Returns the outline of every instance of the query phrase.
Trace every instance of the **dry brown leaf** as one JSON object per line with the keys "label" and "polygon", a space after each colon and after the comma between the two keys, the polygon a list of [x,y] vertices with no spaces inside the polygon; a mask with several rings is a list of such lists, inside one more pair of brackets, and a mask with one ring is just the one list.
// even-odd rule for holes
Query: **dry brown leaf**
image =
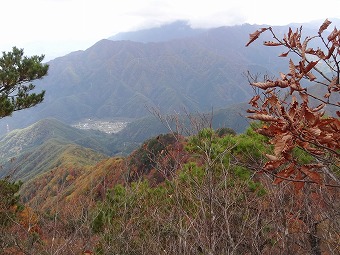
{"label": "dry brown leaf", "polygon": [[275,80],[275,85],[281,88],[285,88],[289,86],[289,81],[285,80],[277,80],[276,82]]}
{"label": "dry brown leaf", "polygon": [[290,51],[282,53],[278,56],[281,57],[286,57],[289,53]]}
{"label": "dry brown leaf", "polygon": [[335,49],[335,45],[333,43],[331,47],[329,50],[328,54],[325,59],[329,59],[332,55]]}
{"label": "dry brown leaf", "polygon": [[320,105],[316,107],[311,110],[312,112],[316,112],[319,111],[325,107],[326,105],[327,104],[324,103],[320,104]]}
{"label": "dry brown leaf", "polygon": [[255,120],[270,121],[277,121],[277,118],[267,114],[255,114],[247,117]]}
{"label": "dry brown leaf", "polygon": [[318,49],[316,52],[316,56],[317,56],[321,59],[326,59],[326,56],[322,50]]}
{"label": "dry brown leaf", "polygon": [[246,47],[250,45],[251,43],[257,39],[258,39],[259,35],[265,31],[269,29],[270,28],[259,28],[261,29],[257,30],[253,33],[249,35],[250,38],[247,44],[246,43]]}
{"label": "dry brown leaf", "polygon": [[327,19],[326,19],[320,27],[318,33],[320,34],[325,30],[328,28],[328,27],[332,22]]}
{"label": "dry brown leaf", "polygon": [[282,44],[277,42],[269,41],[264,41],[263,45],[264,44],[266,46],[281,46]]}
{"label": "dry brown leaf", "polygon": [[328,91],[331,92],[333,87],[336,86],[337,82],[337,77],[334,77],[328,86]]}
{"label": "dry brown leaf", "polygon": [[297,32],[296,32],[292,34],[290,32],[291,36],[289,36],[289,43],[291,48],[295,48],[297,45]]}
{"label": "dry brown leaf", "polygon": [[332,41],[333,40],[339,35],[339,31],[335,28],[334,28],[331,34],[327,37],[328,41]]}
{"label": "dry brown leaf", "polygon": [[332,93],[326,93],[324,96],[324,98],[329,98],[331,94]]}
{"label": "dry brown leaf", "polygon": [[310,72],[309,72],[306,74],[308,78],[310,81],[314,81],[317,77]]}
{"label": "dry brown leaf", "polygon": [[320,135],[321,134],[321,130],[319,128],[315,127],[316,128],[311,128],[307,129],[308,132],[314,136],[316,136],[316,137]]}
{"label": "dry brown leaf", "polygon": [[279,158],[273,155],[267,154],[264,155],[271,161],[277,161],[278,159]]}
{"label": "dry brown leaf", "polygon": [[274,154],[277,156],[281,155],[283,151],[287,151],[291,148],[292,142],[292,135],[288,133],[281,135],[276,136],[274,140],[272,141],[274,145]]}
{"label": "dry brown leaf", "polygon": [[[274,180],[274,184],[278,184],[280,183],[284,180],[283,178],[287,178],[288,178],[294,173],[295,169],[295,164],[291,163],[293,164],[291,164],[283,170],[276,174],[277,178]],[[280,178],[278,177],[284,177],[282,178]]]}
{"label": "dry brown leaf", "polygon": [[283,162],[282,160],[276,160],[272,161],[268,161],[264,166],[264,169],[269,171],[277,169]]}
{"label": "dry brown leaf", "polygon": [[260,111],[253,109],[247,109],[246,112],[249,113],[257,113]]}
{"label": "dry brown leaf", "polygon": [[319,115],[318,117],[317,113],[312,112],[308,106],[306,105],[308,104],[304,104],[303,106],[303,110],[305,111],[303,111],[305,118],[305,120],[308,122],[309,126],[314,126],[319,120]]}
{"label": "dry brown leaf", "polygon": [[305,89],[301,87],[300,83],[298,81],[292,80],[291,81],[291,82],[289,86],[291,89],[291,94],[295,91],[301,92],[306,90]]}
{"label": "dry brown leaf", "polygon": [[289,61],[289,65],[290,75],[293,77],[297,76],[296,75],[295,69],[295,65],[292,60],[291,58]]}
{"label": "dry brown leaf", "polygon": [[256,102],[260,99],[260,95],[256,95],[249,101],[248,105],[249,104],[252,106],[257,108],[258,107],[258,103]]}
{"label": "dry brown leaf", "polygon": [[266,81],[268,82],[261,82],[251,83],[251,85],[265,90],[265,89],[275,87],[275,83],[271,81]]}
{"label": "dry brown leaf", "polygon": [[305,104],[308,104],[309,100],[308,94],[307,94],[304,92],[300,92],[299,94],[301,98]]}
{"label": "dry brown leaf", "polygon": [[300,171],[299,171],[296,176],[295,179],[296,180],[298,181],[293,182],[293,184],[297,193],[298,192],[304,187],[305,182],[301,181],[302,179],[303,181],[303,177]]}
{"label": "dry brown leaf", "polygon": [[302,166],[300,169],[303,173],[307,175],[312,181],[318,184],[321,184],[322,183],[322,179],[320,174],[318,172],[312,171],[308,168],[310,167]]}
{"label": "dry brown leaf", "polygon": [[304,166],[310,169],[319,168],[321,168],[325,166],[321,163],[315,163],[313,164],[305,164]]}
{"label": "dry brown leaf", "polygon": [[286,79],[286,75],[283,73],[281,72],[279,73],[282,80],[285,80]]}
{"label": "dry brown leaf", "polygon": [[297,106],[298,108],[298,102],[294,100],[292,104],[292,105],[288,111],[289,120],[292,122],[295,117],[295,115],[298,113],[297,108],[298,110]]}
{"label": "dry brown leaf", "polygon": [[280,177],[284,177],[282,176],[281,176],[278,174],[279,177],[275,177],[275,179],[273,183],[277,185],[284,181],[284,179],[282,178],[278,178]]}
{"label": "dry brown leaf", "polygon": [[309,63],[304,69],[304,73],[308,73],[309,71],[315,67],[316,64],[317,66],[318,62],[319,61],[313,61],[309,62]]}
{"label": "dry brown leaf", "polygon": [[316,55],[317,51],[316,52],[313,48],[309,48],[305,50],[305,53],[309,54]]}

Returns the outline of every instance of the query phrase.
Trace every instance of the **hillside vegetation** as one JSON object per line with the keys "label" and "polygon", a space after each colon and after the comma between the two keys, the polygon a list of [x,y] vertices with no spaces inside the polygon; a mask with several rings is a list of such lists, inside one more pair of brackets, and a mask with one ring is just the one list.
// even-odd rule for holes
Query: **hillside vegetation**
{"label": "hillside vegetation", "polygon": [[[77,52],[53,61],[50,78],[52,95],[38,112],[59,117],[42,119],[28,127],[10,132],[0,140],[0,236],[0,254],[94,254],[99,255],[122,254],[207,254],[211,255],[228,254],[290,254],[305,255],[340,254],[340,173],[339,160],[340,140],[339,65],[340,31],[325,32],[332,22],[325,20],[314,37],[301,37],[302,29],[288,29],[288,33],[283,35],[280,26],[277,33],[270,27],[261,27],[248,25],[199,31],[191,37],[178,36],[176,40],[153,43],[103,40],[84,52]],[[71,127],[69,121],[86,116],[91,113],[101,121],[110,117],[129,118],[129,123],[119,132],[110,134],[96,130],[84,130]],[[267,57],[279,52],[280,57],[295,56],[285,60],[288,67],[273,78],[269,72],[281,66],[281,62]],[[259,37],[268,38],[266,31],[273,38],[263,44],[270,47],[268,56],[254,44]],[[321,40],[324,47],[314,49],[314,40]],[[245,80],[248,84],[247,90],[239,84]],[[263,68],[257,61],[268,64],[270,68]],[[249,68],[250,72],[241,75],[243,68]],[[245,104],[248,93],[253,95]],[[288,50],[282,54],[280,47]],[[261,77],[259,71],[267,72]],[[140,107],[147,102],[149,107]]]}
{"label": "hillside vegetation", "polygon": [[[339,250],[337,231],[339,227],[338,210],[339,206],[337,200],[337,193],[325,193],[312,186],[308,194],[296,197],[292,188],[284,184],[273,185],[273,179],[269,176],[251,171],[268,160],[262,154],[271,153],[273,148],[268,145],[266,138],[249,129],[243,134],[236,135],[231,129],[221,130],[202,129],[197,135],[184,137],[175,133],[160,135],[146,141],[128,157],[112,157],[91,165],[89,160],[84,166],[71,163],[56,166],[53,170],[38,176],[22,189],[21,193],[28,211],[23,211],[18,217],[21,228],[9,228],[4,236],[10,245],[14,240],[26,250],[38,254],[48,250],[69,254],[81,252],[88,249],[98,254],[109,254],[116,252],[123,254],[137,253],[144,254],[158,254],[165,251],[171,254],[206,254],[210,252],[246,254],[249,252],[263,254],[284,254],[288,249],[296,254],[303,254],[310,249],[309,233],[305,231],[305,223],[295,220],[294,215],[304,213],[308,217],[320,213],[332,221],[322,222],[318,228],[322,250],[336,254]],[[25,222],[29,222],[32,230],[27,231]],[[25,243],[33,239],[31,245]],[[18,233],[25,238],[19,238]]]}

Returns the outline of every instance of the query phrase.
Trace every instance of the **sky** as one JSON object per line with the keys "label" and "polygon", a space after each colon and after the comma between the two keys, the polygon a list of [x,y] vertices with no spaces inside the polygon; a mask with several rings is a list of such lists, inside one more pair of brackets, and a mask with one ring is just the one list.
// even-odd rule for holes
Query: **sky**
{"label": "sky", "polygon": [[335,18],[340,18],[340,0],[325,0],[325,5],[321,5],[319,1],[289,0],[281,1],[263,0],[124,0],[0,0],[0,52],[9,51],[14,46],[24,49],[25,55],[45,54],[46,61],[77,50],[85,50],[101,39],[107,38],[118,33],[159,26],[177,20],[187,20],[193,28],[202,27],[207,28],[221,26],[237,25],[247,23],[253,24],[286,25],[290,23],[298,23]]}

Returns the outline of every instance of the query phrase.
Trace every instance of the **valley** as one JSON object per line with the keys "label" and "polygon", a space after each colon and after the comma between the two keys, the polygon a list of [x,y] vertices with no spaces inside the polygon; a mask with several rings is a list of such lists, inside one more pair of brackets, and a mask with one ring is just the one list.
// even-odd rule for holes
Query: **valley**
{"label": "valley", "polygon": [[[124,254],[340,254],[340,222],[339,117],[339,85],[334,82],[321,88],[317,82],[306,88],[300,88],[298,82],[288,85],[288,79],[318,79],[310,73],[316,62],[293,64],[294,57],[289,60],[277,57],[283,52],[277,47],[263,47],[262,42],[256,42],[245,48],[247,39],[253,39],[265,30],[259,25],[247,24],[206,29],[193,29],[186,22],[179,21],[159,27],[120,34],[99,41],[85,50],[73,52],[49,61],[49,75],[34,82],[37,89],[46,91],[43,102],[0,119],[0,254],[8,255],[93,254],[99,255]],[[281,37],[288,29],[291,43],[296,46],[301,37],[287,26],[273,26]],[[306,34],[321,34],[320,30],[307,26]],[[264,33],[262,39],[271,45],[272,35]],[[309,50],[318,57],[327,55]],[[318,96],[330,93],[320,100]]]}
{"label": "valley", "polygon": [[80,129],[87,130],[91,129],[92,130],[97,130],[106,133],[110,134],[113,133],[117,133],[121,131],[127,126],[128,122],[126,121],[114,121],[100,120],[86,119],[82,119],[84,120],[80,120],[77,124],[71,124],[71,126]]}

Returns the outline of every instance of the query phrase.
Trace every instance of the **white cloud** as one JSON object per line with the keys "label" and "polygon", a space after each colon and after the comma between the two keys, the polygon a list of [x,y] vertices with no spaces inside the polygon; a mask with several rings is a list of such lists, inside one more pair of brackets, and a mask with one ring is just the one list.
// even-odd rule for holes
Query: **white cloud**
{"label": "white cloud", "polygon": [[148,27],[180,19],[189,20],[193,27],[205,27],[251,23],[275,25],[283,25],[293,22],[304,22],[316,19],[322,19],[336,17],[340,18],[340,0],[328,0],[326,5],[316,4],[312,1],[304,1],[288,0],[277,2],[266,0],[223,0],[196,1],[182,0],[29,0],[0,0],[1,11],[0,20],[2,26],[1,30],[0,51],[7,50],[9,46],[28,47],[33,44],[44,43],[43,51],[54,52],[71,51],[88,47],[100,39],[109,37],[119,32]]}

